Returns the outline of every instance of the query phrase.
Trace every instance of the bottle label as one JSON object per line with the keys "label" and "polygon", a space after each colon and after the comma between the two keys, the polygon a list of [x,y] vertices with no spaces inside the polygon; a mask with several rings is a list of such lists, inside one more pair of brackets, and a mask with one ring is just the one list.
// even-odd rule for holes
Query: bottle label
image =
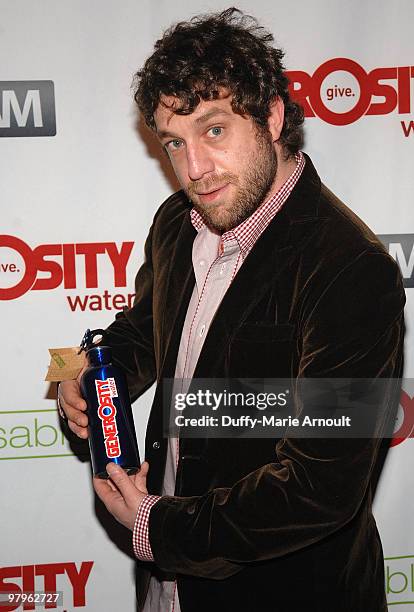
{"label": "bottle label", "polygon": [[98,415],[101,420],[106,452],[108,458],[115,458],[121,456],[121,450],[119,441],[116,417],[117,409],[113,402],[113,398],[118,396],[116,384],[114,378],[108,378],[104,380],[95,380],[96,389],[98,401]]}

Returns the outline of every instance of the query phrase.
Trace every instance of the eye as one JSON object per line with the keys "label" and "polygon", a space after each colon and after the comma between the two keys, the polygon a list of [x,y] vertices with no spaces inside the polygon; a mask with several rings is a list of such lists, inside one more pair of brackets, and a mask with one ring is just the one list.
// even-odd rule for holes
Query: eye
{"label": "eye", "polygon": [[214,137],[220,136],[223,132],[223,128],[218,126],[214,126],[208,130],[208,133],[212,135]]}
{"label": "eye", "polygon": [[174,139],[172,140],[167,142],[164,146],[167,151],[175,151],[182,147],[183,141],[179,139]]}

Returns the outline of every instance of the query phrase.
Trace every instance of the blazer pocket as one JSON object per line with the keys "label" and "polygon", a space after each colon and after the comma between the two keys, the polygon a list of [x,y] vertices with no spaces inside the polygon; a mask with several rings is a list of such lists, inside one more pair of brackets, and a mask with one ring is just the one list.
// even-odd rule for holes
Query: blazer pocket
{"label": "blazer pocket", "polygon": [[258,323],[249,323],[240,326],[232,339],[229,346],[227,369],[228,376],[249,378],[253,377],[266,378],[289,378],[291,374],[291,365],[294,352],[295,340],[295,326],[289,324],[277,325]]}
{"label": "blazer pocket", "polygon": [[264,342],[289,341],[293,339],[295,330],[295,326],[290,324],[284,324],[274,325],[272,324],[259,322],[255,323],[245,323],[239,327],[234,335],[233,340],[239,340],[253,342]]}

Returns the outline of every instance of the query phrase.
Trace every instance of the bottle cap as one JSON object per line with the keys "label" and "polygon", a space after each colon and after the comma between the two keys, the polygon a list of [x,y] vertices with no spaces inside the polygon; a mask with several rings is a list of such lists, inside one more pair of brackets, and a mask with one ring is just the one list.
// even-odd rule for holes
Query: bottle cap
{"label": "bottle cap", "polygon": [[105,333],[103,329],[97,329],[93,330],[87,329],[81,341],[78,354],[79,354],[83,351],[87,351],[95,346],[96,346],[102,342],[104,334]]}

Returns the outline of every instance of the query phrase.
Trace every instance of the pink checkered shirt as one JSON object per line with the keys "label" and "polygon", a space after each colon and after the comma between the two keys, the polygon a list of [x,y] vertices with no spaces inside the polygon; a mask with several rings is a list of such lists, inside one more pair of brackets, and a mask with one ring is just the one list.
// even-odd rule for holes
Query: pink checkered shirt
{"label": "pink checkered shirt", "polygon": [[[300,151],[295,157],[296,163],[295,169],[279,190],[270,197],[249,217],[235,228],[224,233],[221,237],[219,252],[220,257],[225,242],[236,240],[240,248],[242,260],[244,260],[256,242],[285,202],[299,179],[305,164],[305,158]],[[159,500],[161,496],[147,495],[143,499],[138,509],[133,531],[133,547],[135,555],[142,561],[154,561],[149,540],[149,519],[151,508]],[[199,213],[194,208],[190,210],[191,221],[194,227],[198,232],[205,227],[204,221]]]}

